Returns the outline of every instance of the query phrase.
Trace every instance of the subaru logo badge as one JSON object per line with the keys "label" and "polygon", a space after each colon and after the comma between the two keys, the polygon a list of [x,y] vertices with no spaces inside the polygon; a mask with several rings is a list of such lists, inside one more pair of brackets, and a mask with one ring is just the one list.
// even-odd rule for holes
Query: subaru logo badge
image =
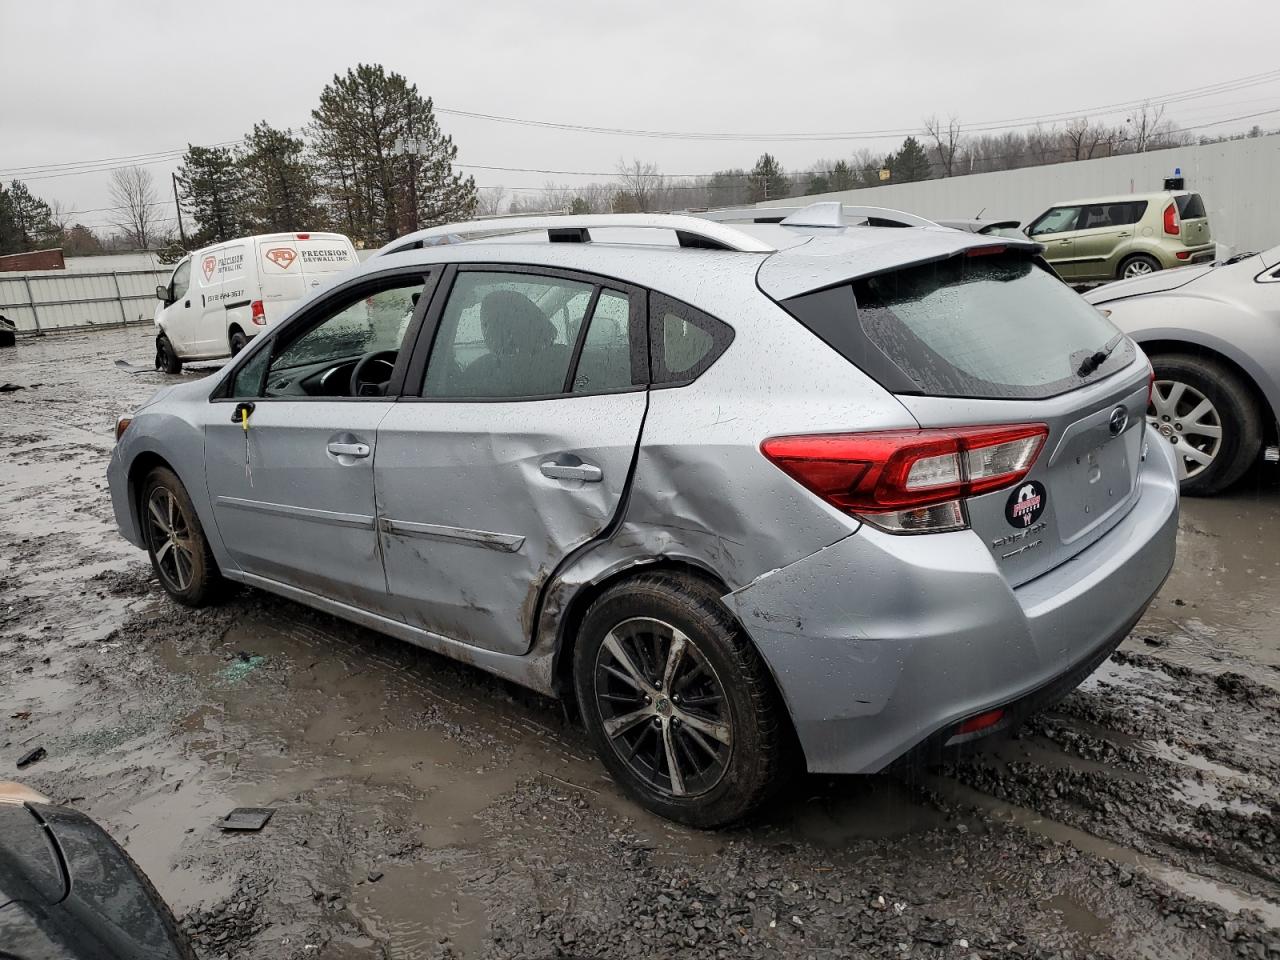
{"label": "subaru logo badge", "polygon": [[1128,423],[1128,416],[1127,409],[1123,406],[1117,406],[1110,415],[1109,422],[1110,433],[1114,436],[1116,436],[1123,432]]}

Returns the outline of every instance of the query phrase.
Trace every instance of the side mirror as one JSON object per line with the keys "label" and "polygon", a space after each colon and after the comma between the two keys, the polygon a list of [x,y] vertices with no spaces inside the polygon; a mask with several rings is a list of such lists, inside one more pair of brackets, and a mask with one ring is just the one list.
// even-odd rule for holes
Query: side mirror
{"label": "side mirror", "polygon": [[167,285],[158,285],[155,290],[156,298],[166,304],[169,302],[169,291]]}

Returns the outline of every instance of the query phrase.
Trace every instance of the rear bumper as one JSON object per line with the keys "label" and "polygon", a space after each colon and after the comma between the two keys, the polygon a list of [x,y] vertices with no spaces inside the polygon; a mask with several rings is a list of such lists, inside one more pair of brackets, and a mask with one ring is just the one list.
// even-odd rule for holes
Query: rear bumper
{"label": "rear bumper", "polygon": [[895,537],[867,527],[820,552],[759,579],[726,597],[773,672],[789,709],[811,771],[838,773],[876,772],[911,753],[942,745],[960,720],[1002,706],[1016,718],[1068,693],[1122,641],[1166,579],[1174,560],[1179,496],[1173,466],[1163,445],[1153,441],[1139,476],[1139,501],[1114,529],[1069,561],[1015,590],[1001,577],[991,553],[972,531],[916,537]]}

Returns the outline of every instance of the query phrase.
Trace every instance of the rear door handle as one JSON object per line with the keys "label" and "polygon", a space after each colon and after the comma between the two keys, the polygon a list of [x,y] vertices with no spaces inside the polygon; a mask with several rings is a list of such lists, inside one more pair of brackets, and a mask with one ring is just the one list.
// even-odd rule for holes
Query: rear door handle
{"label": "rear door handle", "polygon": [[329,442],[327,446],[327,452],[335,456],[346,456],[356,458],[364,458],[369,456],[371,449],[368,444],[358,443]]}
{"label": "rear door handle", "polygon": [[603,475],[601,468],[593,464],[585,463],[580,461],[576,463],[563,463],[552,460],[546,460],[539,466],[543,475],[549,478],[563,480],[580,480],[586,482],[601,482]]}

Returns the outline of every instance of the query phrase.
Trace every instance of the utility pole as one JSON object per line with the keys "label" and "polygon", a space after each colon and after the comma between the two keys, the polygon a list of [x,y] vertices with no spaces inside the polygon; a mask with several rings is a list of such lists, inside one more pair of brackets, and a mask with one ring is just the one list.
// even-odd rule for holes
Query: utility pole
{"label": "utility pole", "polygon": [[177,221],[182,245],[185,251],[187,244],[179,199],[178,185],[175,171],[171,173],[175,206],[177,213]]}

